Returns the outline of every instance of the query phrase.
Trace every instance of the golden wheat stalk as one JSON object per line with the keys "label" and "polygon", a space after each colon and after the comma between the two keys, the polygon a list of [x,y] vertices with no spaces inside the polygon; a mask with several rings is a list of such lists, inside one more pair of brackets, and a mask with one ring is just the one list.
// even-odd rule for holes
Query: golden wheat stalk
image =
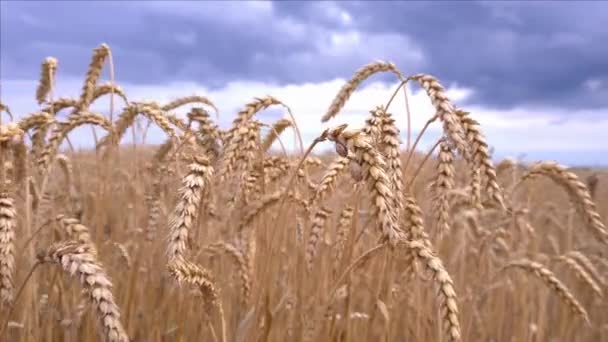
{"label": "golden wheat stalk", "polygon": [[483,210],[482,199],[482,194],[481,190],[482,184],[481,169],[473,167],[471,170],[469,190],[470,199],[470,203],[471,207],[479,210]]}
{"label": "golden wheat stalk", "polygon": [[[1,101],[0,104],[0,114],[2,114],[2,112],[6,112],[9,116],[10,117],[12,117],[12,112],[11,112],[9,107],[3,103]],[[0,122],[0,126],[2,123],[3,122]]]}
{"label": "golden wheat stalk", "polygon": [[390,72],[396,75],[400,81],[404,77],[393,63],[382,61],[376,61],[365,65],[355,72],[352,78],[344,84],[330,105],[328,109],[321,119],[322,122],[326,122],[336,116],[360,84],[374,74],[384,72]]}
{"label": "golden wheat stalk", "polygon": [[145,200],[148,208],[148,219],[146,229],[146,238],[149,242],[155,239],[161,214],[161,204],[160,200],[157,195],[160,191],[160,186],[155,182],[150,193],[146,196]]}
{"label": "golden wheat stalk", "polygon": [[331,210],[325,207],[321,207],[316,211],[314,216],[312,220],[312,226],[310,230],[307,244],[305,250],[305,258],[307,266],[308,271],[311,272],[312,271],[314,259],[318,252],[320,239],[321,239],[324,232],[327,219],[332,214]]}
{"label": "golden wheat stalk", "polygon": [[282,199],[286,191],[288,199],[303,206],[306,212],[310,211],[309,210],[308,203],[304,200],[295,195],[294,193],[283,188],[274,192],[270,194],[265,195],[250,205],[249,206],[237,226],[237,232],[243,232],[253,221],[259,214]]}
{"label": "golden wheat stalk", "polygon": [[472,162],[471,168],[474,170],[475,175],[472,180],[480,183],[482,175],[486,183],[485,190],[489,197],[493,201],[504,209],[504,203],[502,190],[497,181],[497,177],[496,173],[485,137],[478,122],[471,117],[469,112],[458,110],[454,110],[460,121],[471,150],[471,154],[470,158]]}
{"label": "golden wheat stalk", "polygon": [[373,144],[383,156],[387,162],[386,171],[391,181],[392,188],[395,194],[395,205],[398,211],[396,216],[399,217],[400,213],[403,208],[403,204],[401,199],[403,195],[404,182],[401,169],[400,148],[401,143],[399,130],[391,114],[386,112],[385,108],[380,106],[369,112],[372,114],[366,121],[365,126],[362,131],[369,136]]}
{"label": "golden wheat stalk", "polygon": [[175,130],[171,127],[171,123],[167,117],[162,110],[153,105],[143,103],[141,104],[136,104],[135,107],[136,114],[142,114],[160,128],[170,137],[175,138],[176,136]]}
{"label": "golden wheat stalk", "polygon": [[169,123],[175,126],[180,130],[185,133],[189,132],[190,130],[185,121],[174,114],[168,113],[164,113],[164,115]]}
{"label": "golden wheat stalk", "polygon": [[333,272],[335,276],[342,261],[345,249],[347,245],[349,237],[349,232],[351,228],[351,223],[353,219],[354,213],[354,208],[351,206],[346,206],[342,211],[339,218],[336,236],[336,240],[333,247],[334,249],[334,255]]}
{"label": "golden wheat stalk", "polygon": [[231,128],[228,130],[223,138],[224,139],[224,143],[230,145],[232,140],[238,140],[240,139],[234,135],[238,133],[240,127],[253,118],[255,114],[262,110],[266,109],[274,105],[279,105],[287,109],[290,114],[291,110],[284,104],[279,100],[271,96],[267,96],[262,98],[256,98],[252,101],[246,104],[244,108],[236,114],[238,115],[233,121]]}
{"label": "golden wheat stalk", "polygon": [[265,180],[265,184],[270,184],[274,182],[287,175],[292,165],[287,158],[276,156],[266,156],[263,161],[263,165]]}
{"label": "golden wheat stalk", "polygon": [[74,183],[73,169],[72,164],[68,157],[62,154],[58,154],[56,157],[57,162],[58,162],[63,173],[66,181],[66,187],[68,192],[70,203],[70,216],[80,219],[82,215],[83,211],[83,207],[80,195],[78,192]]}
{"label": "golden wheat stalk", "polygon": [[417,81],[420,85],[427,93],[436,111],[436,115],[443,123],[444,134],[449,137],[450,141],[458,150],[463,156],[467,156],[468,147],[465,141],[463,127],[458,117],[455,112],[455,108],[447,96],[444,88],[434,76],[425,74],[419,74],[408,77],[407,79]]}
{"label": "golden wheat stalk", "polygon": [[437,168],[437,175],[431,186],[433,194],[433,206],[438,228],[440,234],[446,234],[450,229],[449,216],[450,202],[449,204],[448,193],[455,187],[455,173],[453,152],[446,140],[442,139],[439,145],[440,150],[438,158],[439,162]]}
{"label": "golden wheat stalk", "polygon": [[46,112],[34,112],[23,118],[18,123],[19,127],[22,131],[27,132],[32,129],[36,129],[43,126],[48,125],[54,122],[54,118],[50,114]]}
{"label": "golden wheat stalk", "polygon": [[61,97],[54,100],[41,110],[43,112],[49,113],[53,116],[55,116],[61,111],[68,108],[73,107],[77,107],[79,99],[65,97]]}
{"label": "golden wheat stalk", "polygon": [[77,116],[73,116],[66,122],[60,122],[54,129],[45,148],[40,154],[38,161],[39,171],[44,174],[48,169],[52,161],[52,159],[56,154],[58,149],[63,141],[72,130],[82,125],[87,124],[97,125],[107,130],[111,130],[111,122],[99,114],[88,112],[82,112]]}
{"label": "golden wheat stalk", "polygon": [[387,167],[386,172],[388,173],[395,195],[396,204],[398,211],[397,215],[399,218],[399,213],[403,208],[402,198],[404,194],[404,181],[402,172],[400,147],[401,143],[399,130],[394,119],[391,114],[385,111],[383,107],[378,108],[381,113],[381,123],[380,127],[381,131],[380,151],[383,155],[387,163]]}
{"label": "golden wheat stalk", "polygon": [[179,193],[179,202],[175,208],[169,224],[169,233],[168,240],[167,255],[169,262],[179,258],[185,259],[186,253],[189,249],[189,243],[190,233],[193,228],[197,218],[200,204],[203,197],[203,192],[208,185],[213,174],[213,168],[210,166],[209,161],[206,157],[201,156],[199,157],[194,157],[190,165],[188,174],[183,178],[181,187]]}
{"label": "golden wheat stalk", "polygon": [[122,137],[130,126],[133,124],[138,113],[137,111],[138,107],[133,103],[125,108],[119,115],[117,120],[115,120],[113,129],[110,134],[103,137],[99,142],[96,148],[98,149],[103,146],[107,146],[112,140],[117,143],[119,143]]}
{"label": "golden wheat stalk", "polygon": [[106,82],[95,87],[93,93],[91,101],[93,102],[99,98],[105,95],[110,94],[115,94],[119,96],[123,100],[125,104],[129,104],[126,94],[122,88],[118,85],[111,82]]}
{"label": "golden wheat stalk", "polygon": [[593,278],[597,280],[602,286],[606,286],[606,281],[599,271],[592,262],[586,255],[579,251],[573,251],[566,253],[566,257],[573,259],[586,269],[587,272],[593,276]]}
{"label": "golden wheat stalk", "polygon": [[106,59],[110,53],[109,45],[105,44],[105,43],[94,49],[92,57],[85,79],[82,89],[78,105],[78,111],[84,111],[88,109],[93,100],[96,85],[101,73]]}
{"label": "golden wheat stalk", "polygon": [[372,214],[378,221],[380,225],[383,237],[389,241],[394,245],[397,241],[403,238],[403,232],[397,224],[397,209],[395,206],[394,193],[389,178],[384,170],[386,165],[383,157],[371,144],[370,140],[363,132],[356,130],[345,130],[346,126],[342,125],[328,132],[328,139],[343,147],[343,157],[350,151],[355,155],[354,159],[361,167],[362,176],[368,186],[371,196]]}
{"label": "golden wheat stalk", "polygon": [[149,172],[151,179],[151,183],[150,188],[147,192],[145,199],[147,205],[148,215],[148,220],[146,228],[146,238],[149,242],[155,239],[161,213],[161,203],[160,199],[162,187],[161,186],[162,178],[165,168],[163,164],[167,155],[172,149],[174,145],[172,139],[168,139],[156,150],[149,167]]}
{"label": "golden wheat stalk", "polygon": [[231,257],[237,267],[238,273],[241,279],[241,288],[242,304],[247,306],[251,292],[251,276],[252,272],[248,263],[247,253],[246,248],[238,248],[233,244],[222,241],[222,242],[215,243],[208,246],[204,249],[215,252],[223,251]]}
{"label": "golden wheat stalk", "polygon": [[574,296],[570,290],[555,276],[553,272],[541,264],[537,262],[527,259],[518,259],[510,262],[501,269],[504,270],[510,268],[519,268],[533,274],[540,279],[554,291],[574,313],[582,318],[586,323],[590,325],[589,317],[587,312],[584,308]]}
{"label": "golden wheat stalk", "polygon": [[199,126],[196,136],[197,143],[203,148],[203,151],[212,161],[218,158],[222,154],[220,132],[218,127],[210,118],[208,113],[203,108],[193,107],[187,116],[189,120],[192,121],[197,122]]}
{"label": "golden wheat stalk", "polygon": [[218,114],[218,110],[214,103],[206,97],[202,96],[193,95],[191,96],[186,96],[175,99],[161,107],[161,111],[167,112],[171,111],[185,105],[195,103],[199,103],[207,105],[213,109]]}
{"label": "golden wheat stalk", "polygon": [[278,120],[273,124],[269,133],[265,137],[262,142],[261,147],[262,151],[267,152],[276,140],[282,133],[286,129],[292,126],[292,121],[286,118],[283,118]]}
{"label": "golden wheat stalk", "polygon": [[14,258],[15,248],[14,244],[15,238],[15,231],[17,223],[17,213],[14,204],[14,199],[5,191],[0,194],[0,300],[4,303],[11,304],[13,300],[14,285],[13,284],[13,276],[15,272],[15,256]]}
{"label": "golden wheat stalk", "polygon": [[586,186],[574,173],[567,171],[565,167],[555,162],[549,161],[537,163],[530,167],[527,173],[522,176],[522,181],[532,178],[539,175],[544,175],[548,177],[566,190],[573,202],[577,205],[583,216],[586,220],[588,225],[597,238],[608,245],[608,234],[599,214]]}
{"label": "golden wheat stalk", "polygon": [[404,224],[406,235],[409,240],[416,241],[423,241],[426,245],[430,247],[429,237],[424,228],[423,212],[417,203],[414,197],[410,194],[406,194],[404,197]]}
{"label": "golden wheat stalk", "polygon": [[83,244],[71,241],[52,244],[46,251],[37,254],[39,263],[47,263],[56,264],[63,268],[64,271],[77,278],[88,295],[90,303],[95,309],[95,313],[100,326],[101,334],[106,341],[111,342],[129,342],[129,338],[120,321],[120,313],[113,296],[112,291],[112,283],[106,273],[102,265],[97,259],[93,252],[94,248],[88,244]]}
{"label": "golden wheat stalk", "polygon": [[104,146],[108,146],[110,142],[117,144],[121,141],[128,128],[132,126],[135,121],[135,118],[140,114],[144,116],[160,128],[170,137],[174,139],[176,138],[176,134],[168,118],[158,106],[152,103],[132,103],[126,107],[115,122],[113,128],[108,135],[105,136],[101,139],[96,148],[98,149]]}
{"label": "golden wheat stalk", "polygon": [[238,170],[240,166],[244,171],[241,177],[244,177],[246,172],[252,169],[255,163],[256,157],[260,147],[260,130],[261,126],[260,122],[254,120],[249,122],[246,127],[248,131],[244,135],[244,139],[241,146],[239,146],[235,161],[237,167],[234,169]]}
{"label": "golden wheat stalk", "polygon": [[54,85],[54,81],[56,73],[57,67],[58,62],[56,58],[52,57],[47,57],[44,61],[41,66],[41,71],[40,78],[36,92],[36,99],[39,105],[46,102],[46,98],[49,93],[52,89]]}
{"label": "golden wheat stalk", "polygon": [[218,291],[213,283],[213,279],[209,271],[191,262],[180,257],[171,261],[168,265],[168,270],[176,279],[180,283],[186,283],[197,286],[200,290],[204,297],[205,301],[209,306],[211,308],[216,306],[218,302]]}
{"label": "golden wheat stalk", "polygon": [[602,290],[600,286],[582,266],[577,260],[567,255],[562,255],[557,258],[557,260],[562,262],[566,264],[569,268],[573,270],[578,278],[582,280],[599,298],[603,296]]}
{"label": "golden wheat stalk", "polygon": [[[58,112],[65,109],[78,106],[78,100],[71,98],[60,98],[53,101],[46,107],[42,109],[41,113],[47,113],[51,118],[45,121],[41,115],[39,119],[47,122],[40,122],[40,124],[33,127],[35,131],[32,137],[32,154],[35,158],[39,157],[41,151],[44,147],[46,137],[49,129],[55,122],[55,118]],[[23,120],[25,125],[28,118],[35,119],[31,116],[37,116],[38,113],[32,113]]]}
{"label": "golden wheat stalk", "polygon": [[0,143],[3,143],[12,141],[17,140],[22,138],[24,133],[20,128],[18,124],[16,123],[9,123],[4,125],[0,125]]}
{"label": "golden wheat stalk", "polygon": [[430,248],[427,243],[419,240],[413,241],[404,240],[400,242],[405,245],[406,249],[412,251],[418,259],[422,261],[426,269],[432,273],[438,288],[438,294],[441,310],[443,317],[443,322],[447,337],[449,341],[459,341],[461,338],[461,333],[459,321],[458,299],[454,289],[453,282],[449,274],[443,265],[441,260]]}
{"label": "golden wheat stalk", "polygon": [[221,166],[218,175],[219,180],[223,182],[230,174],[238,169],[239,165],[246,165],[246,163],[239,163],[240,160],[246,162],[255,158],[255,151],[258,144],[259,135],[260,123],[257,121],[251,121],[243,124],[233,133],[233,137],[229,142],[224,151],[220,163]]}
{"label": "golden wheat stalk", "polygon": [[311,206],[315,206],[323,201],[332,194],[336,186],[337,181],[340,175],[340,174],[344,172],[351,161],[351,158],[338,156],[328,167],[321,180],[317,186],[313,195],[309,202]]}
{"label": "golden wheat stalk", "polygon": [[365,134],[369,136],[372,142],[375,146],[379,146],[382,139],[381,131],[382,131],[383,118],[382,118],[385,112],[383,108],[380,106],[370,111],[370,117],[365,120],[365,125],[362,130]]}
{"label": "golden wheat stalk", "polygon": [[85,225],[81,224],[80,220],[70,217],[63,215],[58,215],[55,219],[60,222],[60,223],[67,235],[67,240],[69,240],[88,245],[90,250],[90,253],[97,257],[98,253],[92,240],[89,229]]}
{"label": "golden wheat stalk", "polygon": [[226,342],[226,332],[222,305],[219,299],[219,290],[215,287],[213,278],[210,272],[202,267],[192,262],[186,260],[181,257],[171,260],[168,264],[168,272],[176,279],[179,284],[188,284],[196,288],[202,294],[205,304],[205,309],[208,316],[211,316],[212,309],[216,309],[221,322],[222,342]]}
{"label": "golden wheat stalk", "polygon": [[[24,132],[20,129],[18,123],[11,123],[4,125],[0,125],[0,191],[3,192],[13,186],[12,181],[13,180],[7,179],[8,168],[15,168],[12,162],[4,159],[10,154],[11,150],[16,158],[15,161],[17,164],[18,172],[20,173],[25,170],[25,159],[26,151],[22,151],[24,147],[23,142],[23,136]],[[23,174],[17,174],[17,180],[20,184],[21,179],[20,178],[24,176]]]}
{"label": "golden wheat stalk", "polygon": [[28,151],[26,146],[22,139],[18,139],[20,140],[13,141],[10,147],[11,147],[13,156],[14,169],[13,178],[15,182],[15,186],[18,187],[24,183],[27,172],[28,162]]}

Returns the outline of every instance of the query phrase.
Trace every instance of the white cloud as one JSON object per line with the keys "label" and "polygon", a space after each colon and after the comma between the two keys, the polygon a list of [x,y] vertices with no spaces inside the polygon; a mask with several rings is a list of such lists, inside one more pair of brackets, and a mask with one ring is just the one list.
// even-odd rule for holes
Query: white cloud
{"label": "white cloud", "polygon": [[[290,106],[307,145],[325,128],[347,123],[353,128],[362,126],[371,109],[386,103],[398,84],[385,85],[371,80],[364,83],[362,88],[353,95],[339,115],[328,123],[323,124],[320,120],[345,80],[338,79],[320,83],[308,83],[279,86],[257,82],[232,82],[220,89],[210,90],[196,83],[174,83],[161,86],[143,86],[128,84],[122,85],[131,100],[153,99],[163,103],[180,96],[196,94],[208,96],[220,108],[220,126],[227,127],[238,110],[255,97],[270,95],[274,96]],[[555,108],[516,108],[509,110],[499,110],[471,104],[465,108],[480,122],[490,144],[495,148],[498,155],[516,155],[523,153],[557,159],[565,163],[588,162],[590,154],[599,151],[608,151],[608,142],[605,138],[605,133],[608,129],[608,108],[572,112]],[[34,99],[36,81],[8,81],[2,83],[2,99],[18,117],[38,109]],[[412,118],[413,131],[417,132],[434,112],[432,105],[424,92],[415,87],[408,91]],[[406,115],[403,94],[399,93],[390,107],[404,136],[406,129]],[[63,79],[57,85],[56,96],[77,96],[81,86],[81,80]],[[448,86],[448,95],[456,105],[465,101],[473,93],[468,89],[456,86]],[[422,144],[423,149],[428,148],[439,134],[440,125],[436,124]],[[96,111],[107,111],[108,102],[106,98],[93,106]],[[90,137],[75,136],[72,141],[76,144],[86,144]],[[158,143],[162,140],[162,136],[156,130],[150,141]],[[257,118],[270,124],[268,115],[260,112]],[[283,138],[288,146],[293,147],[293,135]],[[120,110],[122,103],[117,98],[116,103]],[[80,130],[79,134],[89,134],[88,130]],[[185,114],[186,108],[179,113]]]}
{"label": "white cloud", "polygon": [[352,18],[349,13],[338,6],[338,4],[334,2],[317,2],[311,3],[312,9],[313,7],[318,15],[324,16],[329,20],[346,25],[350,25],[352,22]]}
{"label": "white cloud", "polygon": [[583,83],[583,87],[587,90],[592,92],[596,92],[601,90],[602,89],[604,85],[601,79],[596,79],[592,78],[587,80]]}
{"label": "white cloud", "polygon": [[313,50],[302,51],[302,49],[288,50],[279,58],[271,54],[258,53],[253,59],[261,63],[269,61],[281,68],[288,70],[295,65],[314,66],[315,70],[326,68],[334,68],[345,60],[355,64],[364,63],[369,60],[382,59],[399,60],[399,62],[418,68],[423,67],[425,61],[422,49],[412,38],[405,34],[370,32],[347,29],[352,21],[350,14],[332,2],[319,2],[312,5],[320,14],[338,25],[332,28],[320,25],[312,25],[308,22],[288,16],[279,15],[270,1],[240,2],[228,1],[219,3],[209,2],[204,3],[175,1],[170,4],[159,2],[151,2],[137,7],[144,11],[155,13],[168,13],[190,19],[204,20],[225,27],[233,27],[236,31],[246,27],[248,34],[254,39],[272,40],[275,44],[284,43],[290,45],[296,42],[304,45],[313,44]]}
{"label": "white cloud", "polygon": [[352,16],[346,11],[341,11],[340,14],[340,18],[345,25],[351,24],[352,20]]}

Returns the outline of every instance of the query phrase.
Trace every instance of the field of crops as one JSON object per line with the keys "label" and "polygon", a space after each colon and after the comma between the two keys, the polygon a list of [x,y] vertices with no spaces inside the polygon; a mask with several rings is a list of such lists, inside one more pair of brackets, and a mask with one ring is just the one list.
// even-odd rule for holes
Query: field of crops
{"label": "field of crops", "polygon": [[[33,113],[10,113],[11,98],[2,98],[0,139],[0,341],[413,341],[608,341],[607,256],[608,177],[600,170],[573,170],[549,160],[526,165],[510,158],[494,163],[482,129],[472,113],[451,103],[438,79],[426,74],[405,75],[392,63],[379,61],[363,66],[344,85],[322,118],[327,127],[309,146],[303,142],[289,104],[270,96],[252,99],[237,113],[219,113],[211,97],[189,95],[164,104],[132,98],[114,81],[110,47],[102,43],[94,52],[79,95],[54,93],[58,61],[51,56],[43,61],[36,95],[40,110]],[[393,96],[404,96],[401,88],[379,100],[360,130],[339,124],[340,111],[364,81],[378,73],[391,73],[405,85],[423,88],[436,112],[420,132],[397,126],[390,110]],[[78,152],[70,142],[70,132],[84,125],[102,128],[105,136],[94,135],[96,149]],[[121,143],[127,135],[145,137],[147,126],[135,124],[140,119],[163,130],[167,141],[161,145]],[[420,150],[418,142],[430,125],[442,127],[443,134],[430,150]],[[277,105],[288,114],[277,122],[264,122],[259,112]],[[92,111],[91,104],[103,97],[111,97],[113,116]],[[296,150],[286,148],[281,134],[291,130],[299,139]],[[232,116],[232,126],[225,130],[217,126],[217,115]],[[332,143],[336,151],[318,152],[319,143]]]}

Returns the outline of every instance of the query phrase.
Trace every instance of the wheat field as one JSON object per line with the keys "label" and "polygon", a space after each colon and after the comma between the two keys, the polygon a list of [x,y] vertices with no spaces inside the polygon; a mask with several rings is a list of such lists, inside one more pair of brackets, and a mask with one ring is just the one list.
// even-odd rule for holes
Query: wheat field
{"label": "wheat field", "polygon": [[[252,99],[237,114],[219,113],[211,98],[189,95],[167,103],[133,100],[113,79],[111,48],[104,43],[95,49],[80,94],[54,94],[55,78],[60,69],[56,58],[44,59],[35,98],[41,109],[33,113],[10,113],[10,98],[2,99],[0,137],[0,341],[468,341],[608,341],[607,256],[608,232],[604,224],[608,211],[608,178],[602,170],[572,169],[549,160],[526,164],[510,158],[495,163],[482,128],[469,112],[452,104],[439,80],[427,74],[404,75],[393,63],[377,61],[359,68],[337,94],[321,121],[330,125],[307,147],[300,138],[297,150],[286,151],[282,132],[300,132],[288,104],[270,96]],[[404,96],[399,88],[371,109],[362,129],[332,123],[360,84],[377,73],[390,73],[404,85],[422,87],[436,110],[420,133],[396,125],[390,110],[392,96]],[[95,150],[75,150],[70,141],[70,132],[84,125],[102,128],[104,136],[93,135]],[[161,128],[167,139],[162,145],[121,143],[127,135],[145,136],[147,128],[142,122]],[[442,127],[443,133],[430,150],[419,149],[418,142],[430,125]],[[104,115],[90,110],[92,102],[108,96],[117,115]],[[277,122],[265,122],[258,113],[275,105],[288,113]],[[232,126],[225,130],[218,127],[217,115],[232,116]],[[317,147],[321,142],[333,144],[335,151],[320,153]]]}

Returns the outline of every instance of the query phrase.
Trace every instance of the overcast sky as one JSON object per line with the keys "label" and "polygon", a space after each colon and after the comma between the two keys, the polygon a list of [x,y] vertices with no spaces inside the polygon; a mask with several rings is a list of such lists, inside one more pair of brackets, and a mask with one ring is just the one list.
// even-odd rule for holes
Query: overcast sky
{"label": "overcast sky", "polygon": [[[68,1],[64,2],[0,1],[0,76],[3,100],[18,116],[38,109],[34,96],[41,60],[54,55],[59,61],[56,96],[77,96],[93,49],[104,41],[111,47],[118,81],[131,100],[154,99],[164,102],[181,95],[201,94],[209,97],[219,106],[222,126],[231,121],[236,111],[255,96],[274,95],[292,108],[305,137],[309,142],[324,127],[346,122],[359,127],[370,110],[386,102],[396,85],[395,79],[388,76],[376,76],[366,82],[339,116],[326,125],[320,123],[320,118],[343,83],[362,65],[379,59],[393,62],[406,74],[431,73],[442,81],[456,105],[470,111],[480,122],[498,156],[517,156],[525,153],[528,160],[554,159],[566,164],[607,164],[608,128],[608,2],[424,2],[265,2],[232,2]],[[419,128],[433,113],[429,100],[415,87],[409,87],[415,128]],[[406,127],[403,100],[399,98],[391,108],[404,132]],[[276,110],[259,116],[263,121],[271,122],[282,114]],[[440,132],[432,130],[422,147],[428,147]],[[89,140],[87,129],[74,139],[83,142]],[[162,135],[155,130],[152,141],[162,141]]]}

